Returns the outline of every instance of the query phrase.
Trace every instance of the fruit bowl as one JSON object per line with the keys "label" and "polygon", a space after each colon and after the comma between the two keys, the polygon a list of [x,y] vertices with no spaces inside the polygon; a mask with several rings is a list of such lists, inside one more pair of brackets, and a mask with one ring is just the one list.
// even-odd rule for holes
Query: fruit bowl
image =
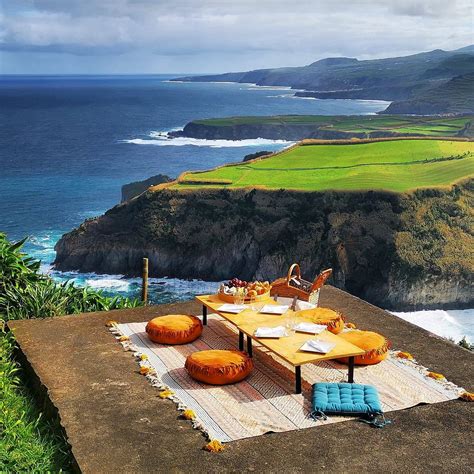
{"label": "fruit bowl", "polygon": [[270,298],[271,285],[267,282],[262,282],[258,281],[254,282],[247,282],[235,278],[221,285],[218,292],[219,299],[228,303],[234,303],[235,299],[235,292],[239,291],[244,293],[244,303],[264,301]]}
{"label": "fruit bowl", "polygon": [[[220,291],[218,293],[219,300],[220,299],[225,302],[230,303],[234,303],[234,295],[230,295],[224,293]],[[258,302],[267,300],[270,296],[270,290],[264,293],[265,294],[255,296],[253,300],[254,302]],[[250,303],[251,299],[251,298],[246,296],[244,299],[244,303]]]}

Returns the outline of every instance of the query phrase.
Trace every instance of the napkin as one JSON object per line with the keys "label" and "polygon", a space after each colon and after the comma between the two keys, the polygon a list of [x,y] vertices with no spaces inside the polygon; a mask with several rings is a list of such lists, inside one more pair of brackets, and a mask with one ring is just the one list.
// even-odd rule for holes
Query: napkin
{"label": "napkin", "polygon": [[[305,301],[299,300],[297,300],[296,305],[296,311],[304,310],[309,309],[313,309],[317,306],[313,304]],[[277,302],[278,300],[278,303],[286,305],[291,306],[293,299],[291,298],[278,297]]]}
{"label": "napkin", "polygon": [[262,338],[278,338],[286,335],[286,331],[284,327],[282,326],[279,326],[275,327],[259,327],[255,332],[255,337]]}
{"label": "napkin", "polygon": [[246,309],[245,305],[241,305],[229,304],[228,303],[221,305],[218,309],[218,311],[226,312],[231,313],[237,314],[245,310]]}
{"label": "napkin", "polygon": [[326,325],[322,325],[308,322],[301,322],[292,328],[296,331],[314,334],[319,334],[325,330],[327,329]]}
{"label": "napkin", "polygon": [[306,346],[308,347],[304,350],[307,350],[320,353],[325,354],[331,351],[336,345],[335,343],[330,342],[318,339],[314,340],[311,340],[307,341],[303,347]]}
{"label": "napkin", "polygon": [[265,305],[260,309],[259,313],[276,314],[280,314],[280,315],[286,312],[289,308],[289,306],[285,305]]}

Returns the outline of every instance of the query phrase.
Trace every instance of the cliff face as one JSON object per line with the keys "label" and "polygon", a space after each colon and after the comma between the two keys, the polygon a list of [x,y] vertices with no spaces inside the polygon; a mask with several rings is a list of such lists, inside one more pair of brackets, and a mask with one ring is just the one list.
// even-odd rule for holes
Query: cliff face
{"label": "cliff face", "polygon": [[202,190],[179,192],[166,189],[146,193],[134,200],[117,206],[98,218],[87,221],[77,229],[63,236],[56,246],[56,269],[140,275],[142,257],[147,256],[150,260],[151,275],[218,280],[236,276],[246,279],[272,279],[286,274],[290,263],[299,262],[306,278],[313,278],[322,268],[334,267],[333,284],[382,307],[398,309],[470,305],[474,302],[469,283],[474,272],[472,222],[473,182],[447,190],[424,190],[408,195],[377,192],[350,193],[338,192],[315,193],[254,190]]}
{"label": "cliff face", "polygon": [[316,124],[292,124],[288,123],[272,124],[240,124],[225,126],[214,126],[195,122],[191,122],[186,125],[182,131],[174,131],[169,133],[170,136],[176,137],[180,136],[212,140],[220,139],[233,140],[237,140],[262,138],[278,140],[299,141],[305,139],[340,139],[363,138],[377,138],[395,136],[396,134],[390,131],[374,131],[370,133],[347,132],[335,130],[326,130],[318,128]]}
{"label": "cliff face", "polygon": [[121,189],[122,193],[121,202],[127,201],[139,195],[148,189],[149,187],[163,183],[172,181],[172,178],[166,175],[158,174],[144,180],[140,181],[133,182],[123,185]]}

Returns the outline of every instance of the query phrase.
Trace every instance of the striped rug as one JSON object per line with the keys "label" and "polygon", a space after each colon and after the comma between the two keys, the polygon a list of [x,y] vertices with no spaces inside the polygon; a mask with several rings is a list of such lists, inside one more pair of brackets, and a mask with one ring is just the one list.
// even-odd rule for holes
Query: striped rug
{"label": "striped rug", "polygon": [[[180,346],[165,346],[151,342],[145,332],[146,323],[120,324],[116,326],[119,333],[130,338],[122,344],[137,355],[145,355],[147,360],[141,364],[152,368],[154,373],[148,376],[153,384],[162,389],[166,387],[175,393],[172,397],[179,405],[180,409],[188,408],[194,411],[197,416],[194,424],[211,438],[226,442],[273,432],[282,432],[349,420],[344,417],[330,417],[324,421],[314,421],[309,416],[311,409],[311,385],[316,382],[338,382],[347,380],[347,366],[331,361],[314,364],[307,364],[302,367],[303,393],[298,395],[294,394],[294,371],[260,345],[254,344],[254,370],[247,379],[237,384],[224,386],[211,386],[197,382],[190,377],[184,367],[186,357],[193,352],[210,349],[236,349],[238,339],[234,327],[216,315],[210,315],[201,337],[193,343]],[[426,376],[427,369],[414,362],[397,358],[392,351],[389,358],[378,365],[355,368],[355,383],[376,385],[385,412],[403,409],[422,403],[437,403],[457,398],[462,390],[448,381],[436,381]]]}

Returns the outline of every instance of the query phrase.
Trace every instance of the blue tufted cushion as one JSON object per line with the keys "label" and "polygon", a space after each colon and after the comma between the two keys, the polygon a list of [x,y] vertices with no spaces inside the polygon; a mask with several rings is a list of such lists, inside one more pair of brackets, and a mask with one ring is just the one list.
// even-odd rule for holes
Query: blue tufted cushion
{"label": "blue tufted cushion", "polygon": [[316,383],[313,385],[312,398],[313,410],[322,412],[326,414],[356,415],[367,414],[381,414],[382,410],[378,395],[376,388],[372,386],[352,383]]}

